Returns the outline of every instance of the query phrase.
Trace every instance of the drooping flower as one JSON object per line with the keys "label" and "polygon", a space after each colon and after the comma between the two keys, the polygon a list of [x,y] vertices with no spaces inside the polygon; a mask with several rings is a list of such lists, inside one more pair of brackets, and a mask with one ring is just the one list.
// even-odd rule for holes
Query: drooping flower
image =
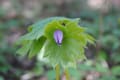
{"label": "drooping flower", "polygon": [[22,37],[21,37],[20,41],[23,43],[23,47],[17,52],[20,53],[25,53],[29,52],[29,57],[32,57],[38,55],[38,59],[43,60],[55,66],[58,64],[62,66],[63,67],[75,66],[77,60],[81,60],[86,59],[85,55],[84,54],[84,48],[86,47],[87,43],[87,42],[94,43],[94,39],[88,34],[85,32],[85,28],[79,26],[81,25],[78,24],[79,20],[80,19],[72,19],[61,17],[52,17],[39,22],[35,24],[34,24],[29,28],[30,32]]}
{"label": "drooping flower", "polygon": [[54,39],[57,44],[60,45],[62,44],[63,36],[63,32],[59,30],[56,30],[54,33]]}

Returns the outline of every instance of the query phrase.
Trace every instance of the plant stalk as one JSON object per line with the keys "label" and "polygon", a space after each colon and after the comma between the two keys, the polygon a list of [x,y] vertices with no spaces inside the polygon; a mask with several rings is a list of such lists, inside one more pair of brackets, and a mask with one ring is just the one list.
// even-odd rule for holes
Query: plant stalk
{"label": "plant stalk", "polygon": [[70,80],[70,76],[68,70],[69,69],[65,69],[65,72],[66,80]]}
{"label": "plant stalk", "polygon": [[56,65],[55,69],[56,71],[56,80],[60,80],[60,70],[59,65]]}

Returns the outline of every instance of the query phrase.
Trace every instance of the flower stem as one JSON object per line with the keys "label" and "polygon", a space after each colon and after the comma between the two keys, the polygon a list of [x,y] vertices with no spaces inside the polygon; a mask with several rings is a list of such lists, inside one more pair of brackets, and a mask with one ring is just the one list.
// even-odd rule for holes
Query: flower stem
{"label": "flower stem", "polygon": [[65,72],[66,80],[70,80],[70,78],[69,73],[67,69],[65,69]]}
{"label": "flower stem", "polygon": [[60,80],[60,70],[59,65],[56,65],[55,69],[56,71],[56,80]]}

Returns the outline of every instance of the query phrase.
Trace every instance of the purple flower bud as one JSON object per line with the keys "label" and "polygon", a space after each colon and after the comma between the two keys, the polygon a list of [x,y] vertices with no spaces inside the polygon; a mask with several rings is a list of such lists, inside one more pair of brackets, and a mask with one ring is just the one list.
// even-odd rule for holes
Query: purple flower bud
{"label": "purple flower bud", "polygon": [[62,44],[63,36],[63,32],[60,30],[56,30],[54,33],[54,39],[57,44],[60,45]]}

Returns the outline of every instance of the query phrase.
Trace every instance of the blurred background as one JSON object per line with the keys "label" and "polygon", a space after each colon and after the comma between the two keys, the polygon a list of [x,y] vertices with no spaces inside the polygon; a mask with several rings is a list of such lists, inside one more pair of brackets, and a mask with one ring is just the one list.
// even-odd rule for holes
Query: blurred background
{"label": "blurred background", "polygon": [[[87,32],[96,38],[96,46],[93,46],[88,44],[88,48],[87,48],[85,53],[88,59],[87,61],[82,62],[78,62],[78,66],[76,71],[76,69],[69,69],[69,72],[71,76],[71,80],[120,80],[120,0],[0,0],[0,80],[55,80],[55,72],[51,66],[38,61],[36,57],[35,57],[31,60],[29,60],[26,56],[22,57],[16,55],[16,50],[20,47],[15,45],[15,43],[20,36],[28,32],[27,31],[28,26],[34,23],[39,20],[41,20],[48,17],[57,16],[64,16],[70,18],[81,18],[80,25],[87,28]],[[63,72],[61,69],[61,80],[65,80],[65,77]]]}

